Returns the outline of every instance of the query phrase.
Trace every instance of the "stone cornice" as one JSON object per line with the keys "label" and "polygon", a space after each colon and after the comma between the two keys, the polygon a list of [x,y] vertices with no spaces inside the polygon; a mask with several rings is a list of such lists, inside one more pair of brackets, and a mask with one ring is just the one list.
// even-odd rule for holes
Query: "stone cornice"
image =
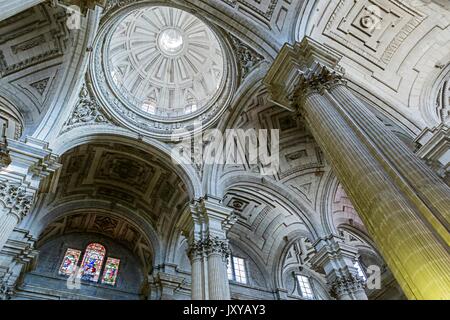
{"label": "stone cornice", "polygon": [[[324,80],[334,72],[341,75],[345,72],[338,64],[342,57],[334,51],[320,44],[309,37],[305,37],[301,42],[293,45],[285,44],[276,58],[263,81],[270,93],[272,102],[282,107],[292,111],[296,111],[296,102],[291,100],[294,95],[299,92],[299,87],[309,83],[313,84],[318,82],[318,80]],[[328,76],[326,72],[329,72]]]}

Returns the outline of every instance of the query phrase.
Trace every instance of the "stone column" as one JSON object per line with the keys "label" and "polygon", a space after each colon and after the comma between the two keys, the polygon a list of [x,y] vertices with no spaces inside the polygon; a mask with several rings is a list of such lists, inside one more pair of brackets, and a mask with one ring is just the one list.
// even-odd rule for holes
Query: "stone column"
{"label": "stone column", "polygon": [[226,237],[226,233],[235,221],[231,208],[224,207],[217,198],[208,197],[208,198],[198,200],[191,208],[193,222],[191,228],[189,239],[190,243],[188,254],[191,261],[191,295],[193,300],[230,300],[230,293],[227,275],[227,260],[229,256],[229,252],[228,241]]}
{"label": "stone column", "polygon": [[0,174],[0,250],[2,249],[14,229],[17,225],[28,213],[35,199],[35,196],[41,186],[42,181],[60,166],[56,163],[56,158],[48,149],[46,143],[29,137],[25,142],[21,142],[7,139],[7,144],[8,166],[1,169]]}
{"label": "stone column", "polygon": [[[420,165],[414,155],[405,151],[405,147],[397,145],[392,133],[383,129],[381,122],[373,120],[373,116],[365,106],[341,87],[342,70],[338,67],[340,57],[307,37],[302,43],[298,43],[293,47],[286,45],[273,65],[265,80],[275,102],[301,114],[317,142],[329,160],[336,174],[353,203],[391,270],[409,299],[450,299],[450,256],[448,250],[449,234],[444,232],[448,216],[450,191],[446,185],[438,181],[434,173]],[[437,191],[437,197],[424,190],[424,186]],[[401,165],[396,157],[395,149],[399,154],[405,163]],[[414,176],[418,182],[414,182]]]}
{"label": "stone column", "polygon": [[322,270],[325,272],[331,295],[340,300],[367,300],[367,296],[364,289],[365,284],[363,279],[358,276],[358,272],[354,265],[358,255],[357,249],[345,244],[342,239],[333,235],[331,235],[320,239],[314,244],[317,254],[312,258],[311,262],[315,269]]}
{"label": "stone column", "polygon": [[341,112],[349,125],[358,134],[365,145],[372,149],[379,162],[390,176],[395,179],[401,176],[404,180],[397,182],[407,197],[416,204],[416,206],[433,227],[446,241],[450,244],[450,205],[449,188],[442,179],[415,154],[372,113],[367,108],[349,89],[339,75],[334,75],[335,79],[329,83],[329,88],[325,94],[331,101],[335,101],[338,106],[344,112]]}

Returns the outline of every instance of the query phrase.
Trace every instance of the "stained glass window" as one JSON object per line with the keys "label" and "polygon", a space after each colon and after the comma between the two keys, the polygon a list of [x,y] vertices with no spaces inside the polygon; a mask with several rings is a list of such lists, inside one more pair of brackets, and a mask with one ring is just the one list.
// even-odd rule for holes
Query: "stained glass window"
{"label": "stained glass window", "polygon": [[102,279],[102,283],[113,285],[115,284],[119,266],[121,260],[114,258],[107,257],[106,263]]}
{"label": "stained glass window", "polygon": [[75,271],[79,258],[81,254],[81,251],[69,248],[66,251],[65,255],[59,270],[59,273],[63,275],[70,275]]}
{"label": "stained glass window", "polygon": [[80,269],[79,276],[82,280],[92,281],[93,282],[97,282],[100,274],[101,268],[105,254],[105,248],[100,244],[96,243],[92,243],[87,246],[83,259]]}

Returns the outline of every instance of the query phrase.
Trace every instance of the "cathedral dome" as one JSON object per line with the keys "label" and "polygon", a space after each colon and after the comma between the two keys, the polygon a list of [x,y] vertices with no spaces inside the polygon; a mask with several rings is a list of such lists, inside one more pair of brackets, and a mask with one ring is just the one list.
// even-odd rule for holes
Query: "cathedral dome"
{"label": "cathedral dome", "polygon": [[207,25],[190,13],[176,8],[156,6],[137,9],[125,16],[115,29],[109,42],[107,59],[114,85],[119,93],[136,107],[156,116],[167,117],[171,118],[192,113],[208,104],[218,91],[222,82],[223,74],[223,55],[221,47],[216,37]]}
{"label": "cathedral dome", "polygon": [[135,129],[159,138],[170,138],[174,135],[185,135],[182,132],[195,130],[201,122],[203,130],[219,118],[230,102],[235,86],[235,68],[231,67],[228,44],[219,37],[219,32],[202,19],[182,9],[168,6],[140,3],[125,6],[112,13],[107,13],[93,48],[93,58],[90,65],[90,72],[94,89],[101,103],[110,111],[112,116],[127,126],[131,125]]}

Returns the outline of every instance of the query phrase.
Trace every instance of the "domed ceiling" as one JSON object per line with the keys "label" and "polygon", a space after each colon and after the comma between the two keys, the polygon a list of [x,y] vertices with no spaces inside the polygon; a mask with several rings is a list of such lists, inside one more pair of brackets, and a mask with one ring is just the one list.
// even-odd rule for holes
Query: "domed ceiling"
{"label": "domed ceiling", "polygon": [[110,74],[117,92],[132,105],[150,114],[165,118],[173,118],[193,113],[205,107],[216,95],[221,85],[224,72],[223,52],[218,40],[208,26],[199,19],[186,11],[170,7],[157,6],[140,8],[129,13],[118,23],[113,31],[106,51]]}
{"label": "domed ceiling", "polygon": [[103,106],[107,116],[116,123],[141,134],[169,141],[207,128],[220,118],[232,100],[237,83],[237,68],[232,57],[230,44],[220,28],[208,24],[207,20],[178,8],[161,5],[152,5],[146,2],[128,2],[103,15],[101,26],[94,41],[89,68],[89,78],[96,101]]}

